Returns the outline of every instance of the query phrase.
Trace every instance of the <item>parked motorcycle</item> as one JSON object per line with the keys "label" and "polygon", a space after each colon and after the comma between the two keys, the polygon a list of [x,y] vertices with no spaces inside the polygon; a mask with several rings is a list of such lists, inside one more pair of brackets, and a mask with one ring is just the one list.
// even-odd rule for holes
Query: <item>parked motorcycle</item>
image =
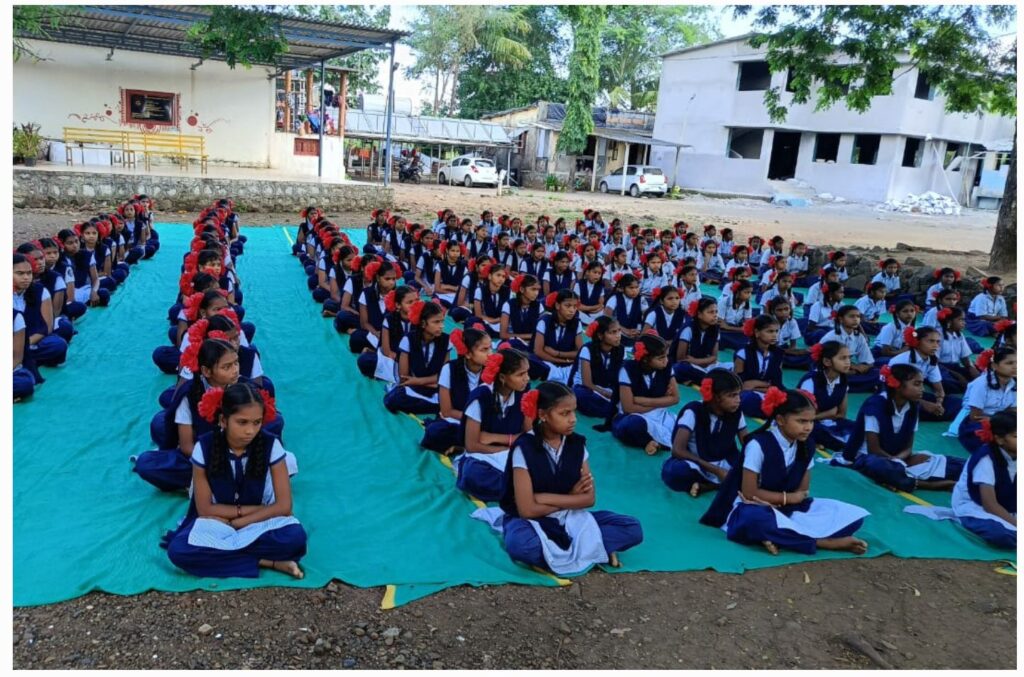
{"label": "parked motorcycle", "polygon": [[419,162],[412,163],[408,160],[402,160],[399,165],[399,183],[409,181],[418,184],[420,183],[421,173],[421,167]]}

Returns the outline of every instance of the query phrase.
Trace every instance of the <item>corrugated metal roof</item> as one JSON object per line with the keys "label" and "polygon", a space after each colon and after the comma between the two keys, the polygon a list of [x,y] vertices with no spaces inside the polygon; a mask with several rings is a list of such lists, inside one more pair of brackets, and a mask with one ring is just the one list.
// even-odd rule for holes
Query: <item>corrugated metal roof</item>
{"label": "corrugated metal roof", "polygon": [[[81,5],[72,7],[75,15],[55,29],[47,29],[45,37],[19,33],[19,37],[48,41],[153,53],[197,59],[201,54],[186,38],[186,32],[191,25],[209,18],[211,12],[202,6]],[[280,24],[289,50],[280,56],[278,62],[261,64],[286,68],[302,68],[328,59],[345,56],[367,49],[380,48],[407,35],[407,32],[281,16]]]}
{"label": "corrugated metal roof", "polygon": [[[505,127],[491,123],[463,119],[400,115],[395,114],[392,118],[392,139],[401,142],[454,144],[484,146],[509,146],[513,144]],[[383,139],[386,135],[386,114],[359,110],[348,110],[346,114],[345,135],[349,138]]]}
{"label": "corrugated metal roof", "polygon": [[594,136],[624,143],[633,144],[659,146],[684,147],[693,147],[687,144],[681,144],[652,138],[651,136],[641,133],[626,131],[620,129],[600,128],[595,128],[593,132]]}

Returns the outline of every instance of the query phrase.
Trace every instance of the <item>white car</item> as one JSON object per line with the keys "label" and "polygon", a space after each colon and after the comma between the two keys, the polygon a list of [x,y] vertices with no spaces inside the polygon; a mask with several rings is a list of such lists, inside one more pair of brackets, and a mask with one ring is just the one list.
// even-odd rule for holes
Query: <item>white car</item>
{"label": "white car", "polygon": [[[659,167],[642,165],[629,165],[626,174],[626,190],[632,197],[638,197],[643,194],[652,194],[660,197],[665,195],[668,189],[667,183],[663,172]],[[622,167],[601,178],[599,186],[600,192],[605,193],[613,192],[617,193],[621,192],[623,183]]]}
{"label": "white car", "polygon": [[438,180],[440,184],[456,183],[469,187],[476,185],[489,185],[496,188],[500,180],[493,160],[467,155],[456,157],[450,164],[445,164],[439,169]]}

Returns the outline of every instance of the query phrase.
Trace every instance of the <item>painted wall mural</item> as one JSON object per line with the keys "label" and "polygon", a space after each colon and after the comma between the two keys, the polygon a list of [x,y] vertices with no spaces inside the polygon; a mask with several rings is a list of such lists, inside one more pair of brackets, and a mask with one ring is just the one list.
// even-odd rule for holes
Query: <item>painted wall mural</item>
{"label": "painted wall mural", "polygon": [[[140,114],[135,115],[136,121],[132,121],[131,116],[124,116],[124,102],[128,95],[144,95],[149,93],[122,89],[117,102],[114,106],[104,103],[100,112],[81,112],[68,114],[68,119],[76,120],[84,126],[91,122],[107,123],[129,128],[148,133],[173,132],[211,134],[218,125],[230,124],[230,119],[218,118],[208,121],[203,120],[199,112],[191,109],[189,115],[184,118],[184,124],[180,123],[180,114],[177,109],[179,105],[180,95],[174,94],[174,110],[170,110],[156,98],[154,105],[147,106],[147,100],[135,101],[141,115],[146,115],[145,111],[148,107],[156,118],[151,121],[139,120]],[[170,123],[159,121],[170,117]]]}

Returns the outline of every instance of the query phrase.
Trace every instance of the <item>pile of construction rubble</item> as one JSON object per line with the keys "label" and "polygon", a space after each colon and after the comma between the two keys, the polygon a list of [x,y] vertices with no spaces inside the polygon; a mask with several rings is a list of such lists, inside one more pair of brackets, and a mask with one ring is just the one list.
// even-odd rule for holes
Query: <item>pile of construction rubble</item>
{"label": "pile of construction rubble", "polygon": [[909,194],[902,200],[893,199],[877,206],[876,210],[909,213],[917,213],[931,215],[958,215],[962,212],[960,206],[953,198],[931,191],[919,195]]}

